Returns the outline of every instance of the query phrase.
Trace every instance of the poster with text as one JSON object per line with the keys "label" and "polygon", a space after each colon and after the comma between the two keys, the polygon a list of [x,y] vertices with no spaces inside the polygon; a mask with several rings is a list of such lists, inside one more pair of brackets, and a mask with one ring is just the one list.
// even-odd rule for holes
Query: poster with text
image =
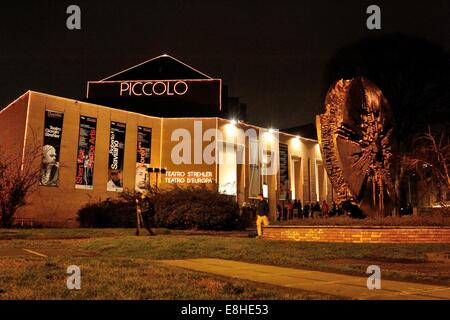
{"label": "poster with text", "polygon": [[280,200],[288,200],[289,190],[289,182],[288,165],[289,161],[288,156],[288,146],[285,144],[280,143],[279,146],[279,156],[280,164],[279,168],[280,172]]}
{"label": "poster with text", "polygon": [[79,134],[77,159],[76,183],[75,188],[80,189],[86,189],[90,190],[93,189],[94,160],[95,156],[96,140],[96,129],[97,119],[89,117],[81,116],[80,119]]}
{"label": "poster with text", "polygon": [[64,113],[57,111],[47,110],[45,112],[44,129],[43,150],[41,166],[41,173],[40,186],[58,186],[59,178],[59,164],[61,140],[64,115]]}
{"label": "poster with text", "polygon": [[152,129],[144,127],[138,126],[137,139],[136,169],[135,184],[135,191],[141,193],[148,189],[149,182],[149,178],[147,169],[150,167],[151,157],[151,147]]}
{"label": "poster with text", "polygon": [[108,174],[107,191],[119,192],[123,192],[123,178],[124,156],[125,136],[126,128],[126,124],[117,122],[111,122],[110,131],[109,157],[108,168]]}

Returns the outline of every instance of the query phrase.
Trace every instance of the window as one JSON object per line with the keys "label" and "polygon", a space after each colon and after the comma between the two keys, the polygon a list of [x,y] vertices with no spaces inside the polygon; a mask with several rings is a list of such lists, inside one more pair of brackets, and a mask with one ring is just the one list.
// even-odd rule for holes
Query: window
{"label": "window", "polygon": [[237,196],[237,172],[236,149],[234,145],[230,144],[226,144],[221,154],[219,154],[220,159],[219,166],[219,192],[223,194]]}

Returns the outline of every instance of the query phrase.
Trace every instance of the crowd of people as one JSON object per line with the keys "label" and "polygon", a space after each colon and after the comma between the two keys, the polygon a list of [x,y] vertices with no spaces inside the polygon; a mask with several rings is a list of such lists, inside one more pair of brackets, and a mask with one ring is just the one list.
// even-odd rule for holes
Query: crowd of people
{"label": "crowd of people", "polygon": [[[346,210],[341,206],[339,206],[333,201],[331,209],[326,200],[323,200],[322,205],[318,202],[312,203],[307,201],[304,206],[300,200],[285,200],[283,201],[279,201],[277,205],[277,220],[280,221],[284,220],[301,219],[324,218],[343,215]],[[269,225],[269,205],[266,199],[265,200],[261,193],[258,197],[257,206],[255,206],[257,233],[258,238],[262,236],[262,225],[267,226]]]}
{"label": "crowd of people", "polygon": [[279,201],[277,205],[277,221],[296,219],[319,218],[338,216],[343,215],[343,211],[334,201],[331,206],[331,208],[325,199],[321,204],[318,202],[306,202],[303,206],[301,200],[287,200],[285,201]]}

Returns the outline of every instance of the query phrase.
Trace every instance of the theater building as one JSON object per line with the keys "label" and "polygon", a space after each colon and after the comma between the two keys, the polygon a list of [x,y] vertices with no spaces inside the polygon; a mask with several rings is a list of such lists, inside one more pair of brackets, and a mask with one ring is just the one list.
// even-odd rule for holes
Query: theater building
{"label": "theater building", "polygon": [[27,200],[27,205],[19,209],[15,222],[34,222],[49,226],[77,226],[76,218],[78,209],[87,203],[116,197],[123,191],[142,192],[148,184],[163,190],[175,187],[204,186],[234,197],[241,205],[256,198],[260,192],[269,200],[272,220],[276,218],[276,206],[279,200],[297,199],[303,202],[331,201],[332,189],[324,169],[317,141],[272,129],[258,127],[241,120],[245,119],[245,106],[228,97],[226,88],[220,79],[212,78],[172,57],[163,55],[101,80],[88,82],[85,101],[79,101],[32,91],[28,91],[0,111],[0,144],[4,157],[16,157],[26,163],[32,160],[27,150],[36,145],[42,149],[42,159],[38,159],[41,172],[41,181]]}

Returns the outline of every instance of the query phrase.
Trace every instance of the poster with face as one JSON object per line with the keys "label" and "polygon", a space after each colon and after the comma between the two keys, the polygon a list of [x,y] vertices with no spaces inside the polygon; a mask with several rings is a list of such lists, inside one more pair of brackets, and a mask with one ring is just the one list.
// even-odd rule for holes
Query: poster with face
{"label": "poster with face", "polygon": [[288,200],[289,190],[289,184],[288,163],[288,146],[285,144],[281,144],[280,142],[279,147],[279,158],[280,164],[279,168],[280,174],[280,200]]}
{"label": "poster with face", "polygon": [[147,170],[150,166],[151,158],[151,145],[152,129],[144,127],[138,126],[137,139],[137,157],[135,183],[135,192],[144,192],[148,188],[149,182],[149,178]]}
{"label": "poster with face", "polygon": [[41,173],[40,186],[58,186],[59,178],[59,159],[61,140],[63,123],[64,113],[59,111],[45,110],[44,130],[43,149],[41,168]]}
{"label": "poster with face", "polygon": [[124,155],[125,138],[126,124],[117,122],[111,122],[110,131],[109,159],[108,166],[108,174],[107,191],[119,192],[123,192],[123,177]]}
{"label": "poster with face", "polygon": [[96,141],[96,127],[97,119],[89,117],[81,116],[80,121],[77,160],[76,183],[75,188],[80,189],[87,189],[89,190],[93,189],[93,182],[94,164]]}

